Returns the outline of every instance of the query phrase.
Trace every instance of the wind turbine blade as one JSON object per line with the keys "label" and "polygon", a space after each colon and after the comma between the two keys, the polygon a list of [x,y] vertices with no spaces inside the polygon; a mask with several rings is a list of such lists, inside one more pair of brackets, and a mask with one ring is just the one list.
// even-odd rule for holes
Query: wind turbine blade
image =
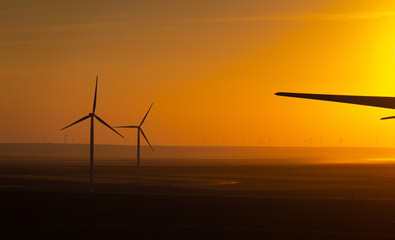
{"label": "wind turbine blade", "polygon": [[74,125],[87,119],[91,117],[91,115],[87,115],[89,116],[86,116],[71,124],[65,127],[60,130],[61,131]]}
{"label": "wind turbine blade", "polygon": [[395,109],[395,97],[386,97],[368,96],[364,96],[342,95],[335,95],[317,94],[295,93],[283,92],[279,92],[274,95],[301,98],[320,100],[337,102],[369,106],[385,108]]}
{"label": "wind turbine blade", "polygon": [[394,119],[395,117],[395,116],[390,116],[392,117],[386,117],[380,119],[383,120]]}
{"label": "wind turbine blade", "polygon": [[146,114],[143,119],[139,126],[143,126],[141,125],[143,124],[145,120],[153,105],[153,103],[152,103]]}
{"label": "wind turbine blade", "polygon": [[139,128],[139,126],[114,126],[114,128]]}
{"label": "wind turbine blade", "polygon": [[153,148],[147,138],[142,129],[140,127],[140,130],[143,136],[149,145],[152,151],[154,151]]}
{"label": "wind turbine blade", "polygon": [[97,91],[98,79],[98,75],[96,78],[96,82],[95,93],[94,98],[93,109],[92,113],[95,114],[96,107],[97,97]]}
{"label": "wind turbine blade", "polygon": [[103,124],[109,128],[123,138],[124,138],[124,137],[109,125],[103,120],[96,115],[94,115],[95,118]]}

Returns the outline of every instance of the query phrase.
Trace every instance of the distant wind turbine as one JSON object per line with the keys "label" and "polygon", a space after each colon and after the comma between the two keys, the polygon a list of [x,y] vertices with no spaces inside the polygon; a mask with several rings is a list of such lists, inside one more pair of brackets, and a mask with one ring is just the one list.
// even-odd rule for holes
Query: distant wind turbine
{"label": "distant wind turbine", "polygon": [[123,138],[123,136],[119,133],[103,120],[95,114],[97,98],[97,94],[98,76],[96,78],[96,83],[94,99],[93,106],[93,111],[86,116],[75,122],[61,129],[61,131],[70,127],[85,120],[90,118],[91,120],[90,144],[90,192],[94,192],[93,178],[94,174],[94,124],[94,120],[95,118],[104,125],[109,128]]}
{"label": "distant wind turbine", "polygon": [[146,114],[139,125],[137,126],[117,126],[113,128],[136,128],[137,130],[137,178],[137,183],[141,182],[140,181],[140,133],[141,133],[147,142],[153,152],[153,148],[148,140],[148,139],[144,133],[141,126],[142,126],[150,111],[153,105],[153,103],[152,103],[148,110]]}

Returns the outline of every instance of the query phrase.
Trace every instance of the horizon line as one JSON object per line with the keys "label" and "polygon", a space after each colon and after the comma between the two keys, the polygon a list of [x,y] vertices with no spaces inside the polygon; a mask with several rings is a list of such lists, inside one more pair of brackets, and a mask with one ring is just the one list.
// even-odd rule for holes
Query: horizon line
{"label": "horizon line", "polygon": [[[151,146],[162,147],[209,147],[207,148],[216,147],[237,147],[244,148],[242,147],[251,148],[395,148],[395,146],[391,147],[392,146],[308,146],[294,145],[286,146],[276,145],[270,146],[266,145],[262,146],[254,145],[244,145],[246,146],[240,145],[153,145]],[[45,143],[41,142],[32,142],[34,143],[28,142],[23,143],[19,142],[2,142],[4,143],[0,143],[0,145],[13,144],[17,145],[18,144],[44,145],[91,145],[88,143],[58,143],[60,142],[53,143],[49,142]],[[137,144],[102,144],[98,143],[94,145],[109,146],[134,146]],[[140,145],[143,147],[148,147],[149,149],[149,145]]]}

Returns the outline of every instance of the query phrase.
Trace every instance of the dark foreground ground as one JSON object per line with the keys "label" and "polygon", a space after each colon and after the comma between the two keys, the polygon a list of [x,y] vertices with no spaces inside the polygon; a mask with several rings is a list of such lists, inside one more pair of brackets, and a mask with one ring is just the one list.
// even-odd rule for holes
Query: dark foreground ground
{"label": "dark foreground ground", "polygon": [[1,205],[3,209],[1,215],[2,239],[28,238],[33,239],[148,239],[310,239],[395,239],[395,201],[304,199],[271,199],[201,196],[135,195],[63,193],[24,192],[2,192]]}
{"label": "dark foreground ground", "polygon": [[0,222],[1,232],[0,239],[395,239],[395,165],[388,164],[376,165],[308,165],[252,166],[144,167],[142,173],[142,184],[136,184],[134,178],[136,169],[132,166],[111,166],[99,161],[95,171],[96,193],[92,194],[87,193],[88,167],[76,161],[64,161],[60,164],[50,164],[45,160],[0,158]]}

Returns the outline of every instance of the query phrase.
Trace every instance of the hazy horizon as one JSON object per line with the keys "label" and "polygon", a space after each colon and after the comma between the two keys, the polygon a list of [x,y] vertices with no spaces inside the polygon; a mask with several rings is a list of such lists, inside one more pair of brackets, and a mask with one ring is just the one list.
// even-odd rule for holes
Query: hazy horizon
{"label": "hazy horizon", "polygon": [[[176,166],[211,165],[272,165],[329,164],[395,164],[395,148],[366,148],[344,147],[267,147],[241,146],[237,147],[233,146],[154,146],[155,151],[151,151],[146,145],[141,148],[142,154],[141,162],[143,166]],[[0,144],[0,157],[3,166],[15,162],[21,162],[27,164],[77,164],[88,165],[89,145],[85,144],[29,144]],[[135,165],[136,161],[136,146],[124,145],[103,145],[99,144],[95,146],[96,164],[113,165]]]}

